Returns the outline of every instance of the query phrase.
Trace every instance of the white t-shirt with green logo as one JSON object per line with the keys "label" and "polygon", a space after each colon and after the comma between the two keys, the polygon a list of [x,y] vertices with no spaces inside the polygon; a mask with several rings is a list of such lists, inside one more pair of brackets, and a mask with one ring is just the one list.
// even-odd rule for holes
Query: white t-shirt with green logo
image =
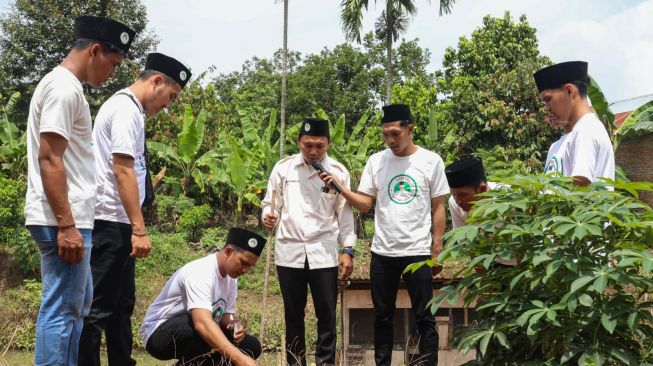
{"label": "white t-shirt with green logo", "polygon": [[157,327],[167,320],[186,313],[193,309],[205,309],[211,311],[214,320],[217,324],[224,313],[235,313],[236,309],[237,287],[237,279],[228,275],[223,277],[219,272],[217,254],[212,254],[188,263],[174,273],[163,288],[157,297],[148,309],[139,332],[141,338],[145,345]]}
{"label": "white t-shirt with green logo", "polygon": [[358,191],[376,198],[375,211],[375,231],[371,251],[379,255],[394,257],[421,255],[430,255],[432,243],[431,230],[432,226],[431,199],[450,193],[444,170],[444,163],[439,155],[428,150],[419,147],[414,154],[404,157],[395,156],[389,148],[370,157],[364,169]]}
{"label": "white t-shirt with green logo", "polygon": [[545,173],[564,177],[582,176],[593,182],[599,181],[601,177],[615,179],[615,159],[611,141],[605,127],[594,113],[587,113],[577,122],[572,131],[564,135],[550,147],[547,157],[545,168]]}

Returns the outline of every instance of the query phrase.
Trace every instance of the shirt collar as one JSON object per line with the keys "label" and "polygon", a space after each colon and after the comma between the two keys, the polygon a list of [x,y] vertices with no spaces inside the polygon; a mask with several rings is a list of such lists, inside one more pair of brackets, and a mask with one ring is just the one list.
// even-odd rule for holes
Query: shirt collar
{"label": "shirt collar", "polygon": [[145,115],[144,109],[140,101],[136,96],[131,90],[129,87],[128,87],[119,91],[118,93],[126,93],[132,96],[134,101],[136,102],[138,109],[139,107],[139,112],[144,115]]}
{"label": "shirt collar", "polygon": [[[295,157],[293,163],[296,167],[300,166],[304,164],[311,168],[312,168],[311,163],[307,163],[304,159],[303,155],[300,151]],[[324,157],[322,160],[319,160],[320,163],[322,163],[326,170],[330,165],[328,163],[328,156],[326,153]]]}

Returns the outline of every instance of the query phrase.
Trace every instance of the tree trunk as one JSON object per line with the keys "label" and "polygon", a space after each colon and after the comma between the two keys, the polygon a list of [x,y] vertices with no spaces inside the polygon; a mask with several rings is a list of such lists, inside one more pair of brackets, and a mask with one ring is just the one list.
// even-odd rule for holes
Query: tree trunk
{"label": "tree trunk", "polygon": [[[387,56],[386,64],[386,104],[391,104],[392,88],[392,79],[393,75],[392,68],[392,33],[388,28],[386,39],[386,58]],[[387,19],[386,22],[390,21],[390,19]],[[391,15],[387,15],[388,17]]]}
{"label": "tree trunk", "polygon": [[288,0],[284,0],[284,23],[283,40],[282,63],[281,97],[280,112],[280,139],[279,143],[280,149],[280,158],[283,158],[285,154],[285,141],[286,95],[287,74],[288,62],[288,49],[287,44],[288,22]]}

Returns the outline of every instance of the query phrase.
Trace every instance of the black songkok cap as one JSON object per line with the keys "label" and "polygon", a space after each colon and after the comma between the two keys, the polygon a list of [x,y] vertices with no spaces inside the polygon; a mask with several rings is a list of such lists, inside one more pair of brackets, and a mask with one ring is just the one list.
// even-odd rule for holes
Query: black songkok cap
{"label": "black songkok cap", "polygon": [[312,118],[306,118],[303,122],[299,132],[299,138],[303,135],[316,136],[323,136],[330,137],[329,126],[328,121],[322,119]]}
{"label": "black songkok cap", "polygon": [[402,104],[392,104],[381,107],[383,111],[381,122],[382,124],[385,123],[401,121],[408,121],[413,122],[413,119],[410,110],[409,106]]}
{"label": "black songkok cap", "polygon": [[232,245],[254,253],[256,256],[260,256],[267,240],[255,233],[245,229],[239,228],[231,228],[228,233],[227,238],[225,245]]}
{"label": "black songkok cap", "polygon": [[486,177],[482,161],[480,158],[472,157],[457,161],[446,167],[445,172],[448,182],[450,188],[458,188],[472,185],[476,185],[483,181],[486,181]]}
{"label": "black songkok cap", "polygon": [[82,38],[92,39],[110,44],[122,50],[127,54],[135,36],[136,32],[127,26],[117,21],[103,17],[89,16],[81,16],[75,19],[75,40]]}
{"label": "black songkok cap", "polygon": [[163,73],[174,80],[183,88],[184,88],[191,76],[190,70],[177,60],[173,58],[160,53],[151,53],[148,54],[145,66],[145,70],[151,70]]}
{"label": "black songkok cap", "polygon": [[560,63],[546,67],[534,73],[533,76],[539,92],[549,89],[558,88],[567,83],[580,81],[589,83],[588,71],[588,63],[583,61],[571,61]]}

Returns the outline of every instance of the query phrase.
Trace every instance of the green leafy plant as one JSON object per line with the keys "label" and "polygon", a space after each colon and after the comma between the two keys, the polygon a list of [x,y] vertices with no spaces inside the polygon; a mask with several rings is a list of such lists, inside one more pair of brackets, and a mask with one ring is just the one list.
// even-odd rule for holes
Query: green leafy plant
{"label": "green leafy plant", "polygon": [[40,266],[40,257],[38,248],[31,238],[29,233],[24,226],[24,218],[23,213],[25,197],[26,185],[23,181],[18,181],[0,176],[0,247],[5,246],[11,250],[15,263],[21,271],[31,274],[37,274]]}
{"label": "green leafy plant", "polygon": [[195,206],[184,212],[181,216],[179,223],[180,228],[186,232],[190,241],[195,242],[199,241],[202,231],[202,229],[210,218],[212,214],[211,208],[207,205],[201,205],[199,206]]}
{"label": "green leafy plant", "polygon": [[614,150],[616,151],[620,143],[629,139],[653,133],[653,100],[645,103],[637,108],[628,115],[619,128],[615,124],[615,118],[609,107],[606,98],[597,82],[592,78],[588,87],[588,96],[592,104],[593,109],[606,126],[610,134]]}
{"label": "green leafy plant", "polygon": [[168,164],[172,165],[175,183],[180,184],[183,192],[187,194],[191,183],[195,183],[199,189],[204,192],[205,178],[206,173],[200,167],[212,165],[211,157],[214,151],[208,151],[200,156],[199,153],[204,141],[205,126],[207,113],[203,108],[195,118],[191,105],[185,104],[184,111],[182,119],[182,130],[178,135],[176,145],[168,145],[158,142],[148,141],[148,147],[151,152]]}
{"label": "green leafy plant", "polygon": [[182,214],[188,210],[192,209],[196,203],[193,199],[182,196],[178,197],[174,196],[161,195],[157,195],[155,202],[156,219],[155,223],[159,231],[167,233],[174,232]]}
{"label": "green leafy plant", "polygon": [[[653,190],[653,183],[599,182],[585,188],[573,188],[571,178],[554,178],[543,176],[516,176],[502,181],[510,187],[489,192],[477,202],[468,219],[468,225],[445,234],[446,245],[438,260],[470,257],[470,261],[455,277],[465,277],[458,282],[445,287],[429,304],[434,313],[443,301],[455,302],[461,296],[468,305],[477,301],[478,322],[457,333],[455,340],[458,348],[466,352],[478,345],[481,358],[469,364],[486,365],[651,365],[653,361],[653,317],[649,311],[653,303],[645,298],[653,286],[653,210],[637,198],[637,191]],[[492,264],[497,258],[518,260],[518,266],[506,268]],[[605,189],[609,184],[614,184],[614,190]]]}
{"label": "green leafy plant", "polygon": [[20,98],[20,93],[17,92],[12,94],[3,106],[4,100],[0,93],[0,171],[4,174],[15,179],[20,179],[25,176],[27,170],[26,137],[26,132],[20,132],[16,125],[8,118],[14,111],[17,103]]}
{"label": "green leafy plant", "polygon": [[368,109],[354,125],[350,133],[346,136],[346,120],[344,114],[340,115],[333,123],[325,111],[320,108],[315,113],[318,117],[329,121],[331,138],[332,140],[329,154],[344,165],[350,172],[352,176],[352,186],[357,183],[357,178],[361,174],[370,153],[373,149],[379,149],[382,143],[381,138],[381,133],[377,123],[375,127],[369,127],[370,116],[372,118],[372,110]]}

